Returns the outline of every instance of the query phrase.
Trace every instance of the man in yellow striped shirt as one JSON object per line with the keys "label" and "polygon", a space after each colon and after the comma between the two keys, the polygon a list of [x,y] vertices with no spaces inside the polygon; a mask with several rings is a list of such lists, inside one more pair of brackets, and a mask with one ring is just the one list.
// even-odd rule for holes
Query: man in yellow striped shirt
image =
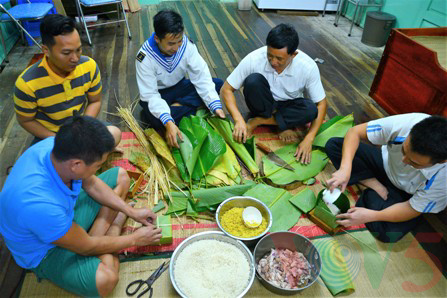
{"label": "man in yellow striped shirt", "polygon": [[[54,135],[63,123],[72,117],[74,113],[96,117],[100,111],[102,86],[100,72],[98,66],[94,60],[86,56],[82,56],[81,40],[73,19],[57,14],[45,16],[41,24],[42,49],[44,53],[43,59],[28,67],[18,78],[15,85],[14,98],[15,110],[19,124],[26,130],[35,136],[33,143]],[[114,137],[116,145],[120,142],[121,132],[116,126],[108,125],[107,127]]]}

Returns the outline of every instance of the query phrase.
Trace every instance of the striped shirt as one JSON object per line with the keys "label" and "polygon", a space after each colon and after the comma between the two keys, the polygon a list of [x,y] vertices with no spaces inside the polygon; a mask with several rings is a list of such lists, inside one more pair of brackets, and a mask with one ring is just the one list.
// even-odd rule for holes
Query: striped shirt
{"label": "striped shirt", "polygon": [[33,117],[41,124],[49,130],[53,132],[57,132],[63,123],[73,116],[73,111],[78,111],[83,115],[88,104],[87,94],[93,96],[100,93],[102,88],[99,68],[94,60],[86,56],[81,56],[79,63],[75,69],[65,78],[61,77],[52,71],[48,64],[46,56],[44,58],[26,69],[18,78],[15,85],[14,96],[15,111],[19,115],[26,117]]}
{"label": "striped shirt", "polygon": [[[410,199],[410,204],[415,211],[426,213],[437,213],[443,210],[447,205],[447,163],[436,164],[430,167],[421,169],[416,169],[402,162],[402,146],[414,125],[431,115],[419,113],[411,113],[392,116],[368,122],[367,129],[367,136],[369,141],[373,144],[378,145],[382,145],[382,156],[385,170],[390,181],[398,188],[408,193],[413,195]],[[427,136],[427,142],[430,142],[430,136]]]}

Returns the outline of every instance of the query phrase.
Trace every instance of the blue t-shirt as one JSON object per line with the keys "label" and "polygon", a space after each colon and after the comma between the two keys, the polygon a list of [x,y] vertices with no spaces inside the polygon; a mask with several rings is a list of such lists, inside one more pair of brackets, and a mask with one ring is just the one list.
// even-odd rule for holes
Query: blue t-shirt
{"label": "blue t-shirt", "polygon": [[37,267],[49,250],[56,245],[50,244],[65,235],[72,225],[75,202],[81,190],[82,180],[72,180],[72,190],[66,186],[56,171],[50,157],[54,144],[54,137],[50,137],[29,148],[17,161],[8,177],[0,194],[0,232],[3,236],[6,244],[18,265],[27,269]]}

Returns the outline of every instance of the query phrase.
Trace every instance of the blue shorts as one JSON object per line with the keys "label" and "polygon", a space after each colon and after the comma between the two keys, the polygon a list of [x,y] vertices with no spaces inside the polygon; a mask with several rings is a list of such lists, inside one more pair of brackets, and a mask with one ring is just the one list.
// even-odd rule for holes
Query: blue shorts
{"label": "blue shorts", "polygon": [[[82,256],[61,247],[55,247],[50,250],[37,268],[30,269],[36,274],[39,279],[47,279],[62,288],[78,295],[86,297],[98,297],[99,295],[96,285],[96,272],[100,262],[99,258],[95,256]],[[77,200],[74,210],[74,222],[81,226],[84,230],[88,231],[96,218],[99,211],[102,206],[94,200],[82,189]],[[117,186],[117,181],[119,168],[115,167],[97,176],[113,189]]]}

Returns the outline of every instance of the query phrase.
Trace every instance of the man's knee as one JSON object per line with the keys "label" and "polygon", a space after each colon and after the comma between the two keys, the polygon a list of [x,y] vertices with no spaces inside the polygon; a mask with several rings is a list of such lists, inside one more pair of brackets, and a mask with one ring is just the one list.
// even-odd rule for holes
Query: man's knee
{"label": "man's knee", "polygon": [[119,168],[118,174],[117,177],[117,186],[119,186],[127,195],[127,192],[130,186],[130,178],[127,172],[127,171],[122,168]]}
{"label": "man's knee", "polygon": [[341,159],[341,154],[344,140],[343,138],[336,137],[332,137],[334,138],[330,138],[326,143],[325,148],[326,153],[333,163],[336,157],[340,157],[336,159]]}
{"label": "man's knee", "polygon": [[107,127],[109,131],[112,135],[115,141],[115,147],[119,144],[121,140],[121,136],[122,132],[121,131],[118,127],[111,125],[107,126]]}
{"label": "man's knee", "polygon": [[249,90],[252,88],[258,88],[259,85],[264,81],[266,81],[265,77],[262,74],[258,73],[253,73],[248,76],[245,78],[243,86],[244,86],[244,90]]}
{"label": "man's knee", "polygon": [[100,263],[97,270],[96,275],[96,284],[98,292],[102,298],[103,297],[109,295],[114,289],[116,286],[119,280],[119,273],[117,269],[113,268],[111,268],[103,263]]}
{"label": "man's knee", "polygon": [[212,79],[215,85],[215,89],[220,95],[220,91],[224,83],[224,81],[222,79],[218,78],[214,78]]}

